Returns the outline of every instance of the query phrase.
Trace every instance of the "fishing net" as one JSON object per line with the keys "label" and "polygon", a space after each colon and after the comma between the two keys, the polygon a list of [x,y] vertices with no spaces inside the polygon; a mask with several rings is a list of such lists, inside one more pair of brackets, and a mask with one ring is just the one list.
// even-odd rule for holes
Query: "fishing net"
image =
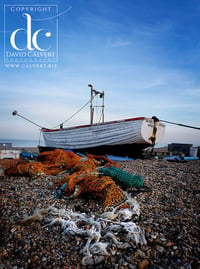
{"label": "fishing net", "polygon": [[36,177],[40,175],[43,175],[44,173],[43,165],[40,163],[31,162],[31,163],[24,162],[20,160],[16,161],[18,162],[14,162],[10,163],[10,166],[5,169],[4,174],[10,176],[25,176]]}
{"label": "fishing net", "polygon": [[55,171],[57,168],[57,173],[64,170],[71,169],[78,163],[81,158],[81,157],[74,153],[69,151],[65,151],[60,149],[56,149],[53,151],[43,152],[39,154],[37,160],[43,163],[44,166],[47,171],[45,172],[48,173],[48,170],[53,170],[56,175],[56,171]]}
{"label": "fishing net", "polygon": [[109,167],[105,168],[100,168],[98,169],[101,174],[111,177],[114,180],[117,185],[120,185],[125,188],[134,187],[138,188],[143,186],[143,180],[141,176],[131,174],[119,168],[115,167]]}
{"label": "fishing net", "polygon": [[99,156],[89,155],[83,157],[76,154],[72,152],[66,151],[60,149],[56,149],[53,151],[43,152],[38,155],[37,162],[26,162],[19,159],[17,160],[10,160],[4,164],[3,168],[8,168],[5,170],[5,174],[11,176],[23,175],[26,176],[36,176],[42,174],[51,175],[55,175],[63,171],[70,170],[71,172],[78,171],[95,171],[97,166],[104,164],[111,165],[118,165],[113,162],[107,158],[103,156]]}
{"label": "fishing net", "polygon": [[84,157],[80,158],[78,162],[74,165],[73,169],[76,171],[92,171],[96,170],[96,165],[95,161],[92,157],[87,155],[87,157]]}
{"label": "fishing net", "polygon": [[99,177],[98,173],[92,172],[94,173],[82,172],[76,172],[78,173],[74,173],[67,178],[68,183],[65,188],[66,194],[68,194],[72,192],[74,193],[70,196],[74,198],[81,194],[86,193],[90,193],[102,199],[103,201],[104,208],[108,208],[112,206],[115,206],[121,203],[125,200],[125,196],[121,190],[109,176],[107,176]]}
{"label": "fishing net", "polygon": [[111,160],[105,156],[100,155],[96,155],[88,154],[87,156],[88,158],[92,158],[98,167],[99,166],[104,166],[108,167],[110,166],[119,167],[119,164]]}
{"label": "fishing net", "polygon": [[4,166],[5,170],[5,175],[12,176],[31,176],[29,177],[38,176],[43,174],[50,175],[56,175],[63,171],[68,170],[70,170],[76,166],[79,162],[81,158],[81,157],[72,152],[68,152],[63,150],[57,149],[53,151],[43,152],[38,155],[37,162],[30,161],[30,162],[23,161],[19,159],[7,162]]}
{"label": "fishing net", "polygon": [[23,160],[19,159],[0,159],[0,164],[4,170],[5,170],[12,167],[18,165],[16,164],[24,162]]}
{"label": "fishing net", "polygon": [[[80,156],[72,152],[66,151],[60,149],[56,149],[53,151],[43,152],[38,155],[37,162],[33,161],[26,162],[19,159],[12,162],[6,163],[5,175],[12,176],[27,176],[35,178],[35,177],[43,175],[56,175],[63,171],[68,172],[59,180],[55,181],[55,184],[59,187],[65,186],[61,193],[65,192],[67,196],[74,198],[83,193],[89,193],[98,197],[102,198],[104,207],[106,208],[117,205],[124,202],[125,198],[123,192],[116,184],[117,183],[125,181],[125,185],[129,186],[133,180],[130,176],[122,170],[118,168],[118,164],[110,160],[104,156],[96,156],[89,154],[85,156]],[[99,173],[98,167],[103,165],[108,168],[104,168],[105,170],[100,169],[101,173],[104,171],[103,175]],[[137,184],[141,185],[138,177]],[[119,178],[123,176],[123,180]]]}

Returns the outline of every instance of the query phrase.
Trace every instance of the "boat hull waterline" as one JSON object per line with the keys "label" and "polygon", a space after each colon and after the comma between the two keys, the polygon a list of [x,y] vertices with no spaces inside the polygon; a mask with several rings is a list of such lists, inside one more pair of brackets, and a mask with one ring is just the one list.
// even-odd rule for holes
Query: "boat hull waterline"
{"label": "boat hull waterline", "polygon": [[[90,125],[85,125],[67,128],[55,129],[50,129],[42,128],[42,132],[46,148],[61,148],[75,151],[92,153],[109,154],[114,154],[118,153],[124,156],[134,156],[137,150],[138,152],[151,145],[159,143],[162,139],[164,135],[165,128],[164,124],[151,118],[142,117],[138,118],[134,118],[122,120],[108,122]],[[151,138],[155,136],[154,140]]]}

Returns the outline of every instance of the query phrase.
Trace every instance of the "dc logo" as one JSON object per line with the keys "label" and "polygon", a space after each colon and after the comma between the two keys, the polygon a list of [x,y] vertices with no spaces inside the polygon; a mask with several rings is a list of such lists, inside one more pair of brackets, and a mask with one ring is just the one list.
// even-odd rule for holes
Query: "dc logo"
{"label": "dc logo", "polygon": [[23,68],[25,65],[29,68],[37,68],[33,66],[39,66],[38,68],[54,68],[58,62],[58,21],[59,17],[67,13],[73,7],[70,7],[59,13],[58,4],[50,4],[4,4],[4,59],[5,67],[7,63],[9,67],[15,64]]}
{"label": "dc logo", "polygon": [[[40,47],[40,44],[38,44],[38,37],[43,34],[46,38],[50,38],[51,36],[51,32],[49,32],[44,29],[39,29],[32,33],[32,18],[30,14],[26,13],[22,14],[22,15],[26,20],[26,29],[22,28],[19,28],[13,31],[10,37],[10,43],[13,48],[18,51],[22,51],[27,49],[30,51],[37,50],[42,51],[46,51],[50,49],[50,47],[44,48]],[[18,43],[17,45],[16,39],[17,35],[21,32],[24,32],[26,37],[26,47],[20,47]]]}

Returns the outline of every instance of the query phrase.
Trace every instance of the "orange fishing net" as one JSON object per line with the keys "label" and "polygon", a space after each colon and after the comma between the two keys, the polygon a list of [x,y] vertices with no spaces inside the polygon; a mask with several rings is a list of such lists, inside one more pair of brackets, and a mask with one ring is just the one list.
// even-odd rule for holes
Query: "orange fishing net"
{"label": "orange fishing net", "polygon": [[10,167],[15,166],[19,163],[21,163],[24,162],[20,159],[0,159],[0,165],[1,165],[3,169],[12,168]]}
{"label": "orange fishing net", "polygon": [[4,170],[5,175],[12,176],[27,176],[36,177],[40,175],[44,174],[43,167],[41,163],[27,162],[20,159],[14,159],[12,160],[6,160],[3,162],[1,164]]}
{"label": "orange fishing net", "polygon": [[44,166],[46,169],[47,171],[50,167],[50,171],[53,168],[58,168],[56,169],[61,170],[72,169],[77,163],[82,158],[76,154],[72,152],[66,151],[60,149],[56,149],[53,151],[43,152],[39,154],[37,160],[42,162]]}
{"label": "orange fishing net", "polygon": [[20,160],[16,160],[5,165],[5,169],[4,174],[11,176],[28,176],[35,177],[43,175],[56,175],[63,171],[70,171],[70,175],[65,177],[55,182],[59,186],[67,182],[67,186],[65,190],[67,195],[72,197],[76,197],[81,194],[87,192],[95,195],[103,199],[103,204],[105,208],[116,205],[123,202],[125,197],[122,191],[109,176],[101,176],[96,168],[102,165],[110,166],[114,166],[118,167],[118,165],[110,160],[104,156],[96,156],[89,154],[87,156],[81,157],[76,154],[72,152],[65,151],[60,149],[57,149],[53,151],[43,152],[38,155],[38,161],[36,162],[31,161],[27,162]]}
{"label": "orange fishing net", "polygon": [[37,163],[31,162],[30,163],[24,162],[17,162],[19,163],[12,164],[12,166],[6,169],[5,170],[5,174],[11,176],[26,176],[37,177],[41,175],[44,175],[44,171],[43,166],[41,163],[35,162]]}
{"label": "orange fishing net", "polygon": [[85,193],[89,193],[98,197],[102,199],[103,201],[104,208],[109,208],[107,207],[115,206],[125,201],[125,197],[122,191],[109,176],[99,176],[98,172],[78,171],[80,172],[75,172],[71,175],[60,180],[57,184],[61,185],[65,183],[67,183],[65,190],[67,196],[70,196],[70,198],[75,198],[80,195]]}

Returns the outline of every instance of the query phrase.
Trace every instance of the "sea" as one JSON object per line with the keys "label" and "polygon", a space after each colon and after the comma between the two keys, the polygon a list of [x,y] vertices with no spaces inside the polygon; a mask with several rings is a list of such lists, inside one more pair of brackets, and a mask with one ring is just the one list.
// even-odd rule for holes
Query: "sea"
{"label": "sea", "polygon": [[38,145],[43,146],[44,146],[44,142],[41,138],[40,142],[39,140],[31,140],[15,139],[0,139],[0,143],[6,144],[7,143],[12,143],[12,146],[15,147],[25,147],[23,148],[30,147],[38,147]]}

